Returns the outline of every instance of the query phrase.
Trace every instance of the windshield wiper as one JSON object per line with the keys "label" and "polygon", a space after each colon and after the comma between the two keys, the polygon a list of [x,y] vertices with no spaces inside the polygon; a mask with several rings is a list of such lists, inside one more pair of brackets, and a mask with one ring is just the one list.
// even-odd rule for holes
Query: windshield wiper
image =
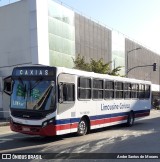
{"label": "windshield wiper", "polygon": [[37,102],[33,108],[33,110],[37,109],[37,110],[41,108],[46,99],[50,93],[53,87],[51,84],[46,90],[39,100]]}
{"label": "windshield wiper", "polygon": [[30,83],[30,91],[34,89],[43,79],[44,78],[40,78],[40,79],[36,81],[33,85],[32,87],[31,82]]}
{"label": "windshield wiper", "polygon": [[18,81],[20,82],[24,89],[25,86],[21,77],[18,77]]}

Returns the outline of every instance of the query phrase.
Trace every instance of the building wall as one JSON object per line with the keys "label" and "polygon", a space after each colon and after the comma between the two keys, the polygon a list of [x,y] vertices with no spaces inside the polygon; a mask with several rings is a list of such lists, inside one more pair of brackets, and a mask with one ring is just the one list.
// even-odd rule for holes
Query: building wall
{"label": "building wall", "polygon": [[[21,1],[19,2],[11,4],[13,5],[8,5],[1,7],[0,8],[0,58],[1,56],[0,63],[0,86],[1,84],[0,93],[0,118],[4,117],[9,115],[7,111],[9,110],[9,97],[3,94],[3,84],[2,82],[4,77],[11,75],[12,70],[15,65],[20,64],[31,63],[32,59],[30,51],[30,42],[29,23],[30,25],[28,10],[29,7],[27,1]],[[2,111],[6,111],[3,113],[2,115]]]}
{"label": "building wall", "polygon": [[29,28],[29,21],[28,6],[26,1],[21,1],[11,5],[3,6],[5,7],[0,7],[0,57],[4,59],[0,59],[0,65],[1,67],[5,66],[9,66],[31,62],[30,43],[30,36],[28,28]]}
{"label": "building wall", "polygon": [[89,62],[91,58],[95,59],[97,60],[102,58],[104,61],[106,63],[110,61],[111,61],[111,30],[110,30],[91,20],[87,18],[76,13],[75,14],[75,35],[76,53],[76,57],[79,53],[81,56],[85,56],[86,61]]}
{"label": "building wall", "polygon": [[53,0],[48,0],[49,4],[48,2],[48,29],[49,49],[49,65],[52,66],[61,66],[71,68],[74,66],[73,61],[73,60],[75,57],[75,31],[74,16],[74,12],[63,6],[52,1]]}
{"label": "building wall", "polygon": [[[48,27],[48,1],[50,0],[28,0],[30,1],[29,3],[31,6],[31,13],[33,14],[30,14],[32,21],[32,25],[33,39],[31,39],[36,41],[34,41],[35,43],[33,49],[32,56],[34,61],[38,61],[37,62],[37,64],[49,65],[49,50]],[[35,64],[36,62],[32,62]]]}
{"label": "building wall", "polygon": [[126,61],[127,59],[127,52],[129,51],[140,47],[141,49],[133,51],[128,53],[128,69],[138,66],[153,65],[153,63],[157,63],[157,67],[158,67],[157,71],[153,71],[153,67],[152,66],[142,67],[136,68],[132,70],[128,73],[128,77],[133,78],[144,80],[146,80],[150,81],[154,84],[159,84],[160,80],[159,79],[160,76],[159,75],[160,55],[159,55],[156,53],[128,39],[126,39],[125,41]]}
{"label": "building wall", "polygon": [[[1,21],[0,28],[0,55],[1,59],[0,60],[0,86],[1,84],[0,93],[0,117],[8,117],[9,105],[10,104],[9,100],[9,96],[3,93],[3,78],[7,76],[11,75],[13,68],[17,66],[22,66],[33,64],[37,64],[39,63],[46,64],[45,59],[41,59],[42,53],[47,50],[43,48],[45,44],[46,40],[42,38],[44,33],[46,33],[41,30],[42,28],[41,23],[45,19],[39,14],[42,9],[42,2],[37,3],[37,0],[23,0],[1,7],[0,8],[0,23]],[[41,21],[39,20],[41,16]],[[45,28],[42,30],[47,30]],[[48,30],[45,32],[48,33]],[[48,36],[47,39],[48,41]]]}
{"label": "building wall", "polygon": [[119,73],[122,77],[123,76],[125,75],[125,39],[124,35],[116,31],[112,31],[112,55],[111,53],[112,57],[112,69],[116,69],[115,68],[120,66],[121,67],[121,71],[120,69]]}

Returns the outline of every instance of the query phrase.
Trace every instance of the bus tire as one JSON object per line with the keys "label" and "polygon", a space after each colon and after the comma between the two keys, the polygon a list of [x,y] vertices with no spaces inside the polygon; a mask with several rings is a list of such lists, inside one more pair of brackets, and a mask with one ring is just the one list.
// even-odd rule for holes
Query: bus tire
{"label": "bus tire", "polygon": [[127,126],[130,127],[134,125],[134,113],[132,112],[130,112],[128,116],[127,122]]}
{"label": "bus tire", "polygon": [[79,123],[78,126],[77,134],[80,136],[86,135],[88,131],[89,127],[88,129],[88,124],[86,119],[84,118],[82,118]]}

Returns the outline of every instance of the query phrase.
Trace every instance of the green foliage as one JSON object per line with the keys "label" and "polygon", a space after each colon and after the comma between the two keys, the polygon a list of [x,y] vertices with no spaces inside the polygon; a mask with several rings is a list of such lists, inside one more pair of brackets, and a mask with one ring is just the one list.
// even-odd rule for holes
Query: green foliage
{"label": "green foliage", "polygon": [[120,76],[120,74],[118,72],[121,70],[122,66],[119,66],[117,67],[107,74],[110,74],[108,75]]}
{"label": "green foliage", "polygon": [[74,60],[73,58],[73,61],[75,65],[75,67],[73,68],[86,71],[91,71],[91,69],[90,64],[85,62],[84,56],[82,56],[78,55],[78,57]]}
{"label": "green foliage", "polygon": [[111,62],[104,64],[102,59],[101,59],[97,61],[96,61],[92,59],[91,60],[90,62],[91,70],[96,73],[107,74],[110,70],[110,64]]}
{"label": "green foliage", "polygon": [[75,63],[75,67],[73,68],[86,71],[91,71],[96,73],[107,74],[116,76],[120,76],[118,72],[120,71],[122,67],[120,66],[119,66],[112,70],[110,68],[110,64],[113,62],[106,63],[106,64],[104,63],[102,58],[97,61],[93,59],[90,60],[90,63],[86,63],[85,60],[84,56],[81,56],[79,54],[75,60],[73,58],[74,65]]}

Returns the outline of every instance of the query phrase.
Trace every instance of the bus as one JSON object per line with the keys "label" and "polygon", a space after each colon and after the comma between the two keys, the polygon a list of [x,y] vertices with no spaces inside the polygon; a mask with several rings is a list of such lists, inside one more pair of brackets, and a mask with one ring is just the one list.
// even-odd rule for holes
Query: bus
{"label": "bus", "polygon": [[4,92],[10,95],[10,126],[12,131],[19,132],[24,134],[46,136],[52,136],[65,134],[75,132],[79,135],[86,135],[90,130],[109,126],[124,123],[128,126],[132,126],[135,120],[149,115],[151,107],[151,82],[142,80],[131,79],[127,78],[89,72],[79,70],[60,67],[55,67],[35,65],[33,66],[15,67],[10,78],[11,82],[11,86],[9,86],[9,78],[4,79]]}

